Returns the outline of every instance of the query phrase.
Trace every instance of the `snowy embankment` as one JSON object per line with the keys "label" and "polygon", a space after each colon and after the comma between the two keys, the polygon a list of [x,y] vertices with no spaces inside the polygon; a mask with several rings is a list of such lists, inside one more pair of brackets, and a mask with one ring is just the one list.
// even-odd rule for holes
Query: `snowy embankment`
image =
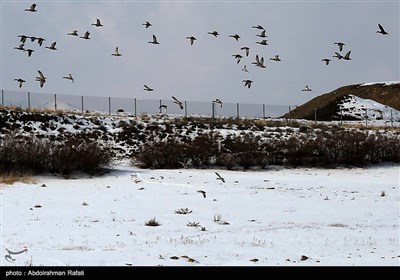
{"label": "snowy embankment", "polygon": [[[79,177],[67,180],[54,176],[32,176],[32,182],[1,186],[2,198],[2,254],[7,249],[15,252],[27,248],[27,253],[11,256],[15,259],[12,263],[2,258],[1,265],[8,266],[43,265],[70,266],[151,266],[162,265],[169,266],[272,265],[319,265],[326,266],[381,265],[398,266],[400,262],[399,227],[399,165],[383,165],[365,168],[311,169],[289,169],[273,167],[262,171],[233,171],[204,169],[158,170],[143,170],[131,167],[126,163],[118,166],[105,176],[95,178]],[[146,222],[154,217],[161,225],[157,227],[145,226]],[[215,171],[224,178],[225,182],[218,180]],[[188,214],[176,214],[180,210],[187,210]],[[206,198],[201,194],[199,190],[206,191]]]}

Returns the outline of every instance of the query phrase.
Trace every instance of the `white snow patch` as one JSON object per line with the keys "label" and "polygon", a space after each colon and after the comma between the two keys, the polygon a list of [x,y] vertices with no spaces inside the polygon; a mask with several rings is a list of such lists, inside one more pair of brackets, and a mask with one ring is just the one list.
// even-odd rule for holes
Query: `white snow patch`
{"label": "white snow patch", "polygon": [[373,120],[391,120],[391,118],[395,121],[400,120],[400,111],[393,108],[370,99],[366,99],[362,98],[352,95],[348,95],[348,98],[344,99],[342,103],[339,103],[339,107],[342,111],[342,116],[349,116],[354,117],[360,119],[365,119],[367,112],[368,119]]}
{"label": "white snow patch", "polygon": [[381,82],[370,82],[361,84],[360,86],[366,86],[378,84],[383,84],[387,85],[400,84],[400,81],[385,81]]}

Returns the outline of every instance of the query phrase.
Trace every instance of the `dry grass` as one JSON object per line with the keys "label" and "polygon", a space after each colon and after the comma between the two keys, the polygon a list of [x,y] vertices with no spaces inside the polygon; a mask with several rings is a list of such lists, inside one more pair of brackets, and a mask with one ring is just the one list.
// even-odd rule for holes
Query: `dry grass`
{"label": "dry grass", "polygon": [[9,172],[6,174],[0,174],[0,184],[11,185],[17,182],[28,183],[36,183],[36,182],[32,176],[31,174],[22,174],[18,172]]}

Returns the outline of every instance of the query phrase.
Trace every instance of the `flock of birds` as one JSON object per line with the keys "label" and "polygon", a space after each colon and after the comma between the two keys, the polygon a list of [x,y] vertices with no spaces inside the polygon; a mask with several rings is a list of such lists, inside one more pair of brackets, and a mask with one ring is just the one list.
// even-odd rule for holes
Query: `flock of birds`
{"label": "flock of birds", "polygon": [[[20,42],[19,46],[13,48],[27,53],[30,58],[34,50],[30,48],[24,48],[28,38],[32,42],[38,41],[37,42],[40,47],[46,39],[40,37],[22,35],[18,35]],[[261,38],[256,43],[264,46],[268,45],[266,30],[262,25],[254,25],[251,27],[260,31],[256,36]],[[351,60],[350,56],[351,50],[342,55],[341,53],[346,44],[342,42],[335,42],[339,49],[333,56],[339,60]],[[239,49],[244,53],[237,53],[232,55],[238,65],[245,56],[248,57],[250,53],[250,47],[244,46]],[[266,68],[264,58],[256,54],[255,56],[255,60],[250,63],[260,68]],[[77,29],[67,33],[67,35],[81,38],[87,40],[91,39],[89,31],[86,31],[83,36],[79,36]],[[43,87],[47,79],[42,71],[38,70],[39,77],[38,75],[34,81],[38,81],[41,88]],[[389,34],[380,23],[378,25],[379,30],[375,32],[384,35]],[[254,80],[247,79],[243,79],[244,86],[250,89]],[[178,105],[180,109],[183,109],[183,103],[172,95],[173,102]],[[56,46],[57,42],[53,41],[50,45],[45,47],[46,48],[53,51],[57,50]],[[119,47],[117,46],[111,56],[119,57],[123,55],[119,50]],[[24,10],[28,12],[37,12],[36,8],[37,4],[33,4],[28,8]],[[195,36],[187,36],[186,38],[192,46],[197,39]],[[279,62],[282,61],[278,53],[268,60]],[[155,45],[161,44],[160,43],[154,34],[151,41],[147,42]],[[98,28],[103,26],[100,19],[96,19],[97,22],[90,24]],[[220,34],[216,30],[206,33],[217,38]],[[61,77],[74,82],[74,79],[71,73],[66,74],[68,75]],[[13,79],[18,82],[20,89],[25,81],[25,80],[21,78]],[[241,37],[237,34],[232,34],[228,36],[234,39],[238,42]],[[145,84],[143,90],[150,92],[154,91],[154,89]],[[217,98],[211,102],[217,104],[218,104],[222,107],[223,102]],[[153,25],[147,21],[141,25],[147,29]],[[323,58],[322,61],[328,66],[332,59],[327,58]],[[159,108],[160,112],[167,109],[167,106],[161,104]],[[307,85],[300,91],[312,91],[312,89]],[[249,73],[246,65],[243,65],[242,71]]]}

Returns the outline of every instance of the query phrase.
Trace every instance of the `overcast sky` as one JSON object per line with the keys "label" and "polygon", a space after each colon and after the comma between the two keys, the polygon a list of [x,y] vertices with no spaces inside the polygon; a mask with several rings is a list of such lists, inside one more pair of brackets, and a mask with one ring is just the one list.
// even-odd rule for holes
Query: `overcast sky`
{"label": "overcast sky", "polygon": [[[278,104],[285,105],[300,105],[313,98],[345,85],[367,82],[400,80],[399,1],[185,1],[1,1],[1,89],[78,95],[128,97],[143,99],[171,99],[171,94],[186,101],[209,101],[218,98],[225,102]],[[46,38],[42,46],[27,39],[25,46],[34,50],[31,56],[13,48],[20,44],[18,34]],[[342,60],[332,57],[339,48],[334,42],[344,42],[343,55],[351,50],[351,61]],[[253,25],[262,25],[266,30],[268,46],[257,44],[262,38],[255,36],[261,32]],[[42,89],[35,79],[40,69],[48,79]],[[266,68],[260,68],[252,64],[256,54],[264,58]],[[90,41],[66,34],[77,29],[80,37],[89,30]],[[14,78],[23,78],[26,82],[20,90]],[[377,33],[379,22],[389,34],[385,35]],[[37,12],[26,12],[32,3],[36,3]],[[122,56],[116,57],[111,55],[117,45]],[[98,28],[92,25],[98,17],[104,26]],[[61,77],[69,73],[74,77],[75,83]],[[244,87],[245,78],[253,81],[251,88]],[[153,34],[157,36],[159,45],[150,44]],[[240,54],[244,56],[238,65],[233,55]],[[268,60],[277,54],[282,58],[280,62]],[[193,36],[198,39],[191,46],[187,36]],[[206,33],[215,30],[220,34],[217,38]],[[57,41],[56,50],[44,48]],[[240,48],[245,46],[250,48],[249,57]],[[151,92],[143,91],[144,84],[155,89]],[[142,24],[148,20],[153,26],[146,29]],[[228,36],[236,33],[241,37],[238,41]],[[311,88],[312,92],[301,91],[306,84]],[[322,61],[324,57],[332,60],[328,66]],[[241,71],[245,64],[249,72]]]}

